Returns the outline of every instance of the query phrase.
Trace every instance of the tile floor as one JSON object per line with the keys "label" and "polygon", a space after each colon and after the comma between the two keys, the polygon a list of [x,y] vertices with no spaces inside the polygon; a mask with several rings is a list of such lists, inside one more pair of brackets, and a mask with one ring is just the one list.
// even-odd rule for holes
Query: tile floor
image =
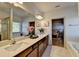
{"label": "tile floor", "polygon": [[61,38],[53,38],[52,40],[52,44],[55,45],[63,47],[64,44],[62,40],[64,39]]}
{"label": "tile floor", "polygon": [[48,46],[42,56],[43,57],[71,57],[70,53],[68,52],[66,48],[55,46]]}

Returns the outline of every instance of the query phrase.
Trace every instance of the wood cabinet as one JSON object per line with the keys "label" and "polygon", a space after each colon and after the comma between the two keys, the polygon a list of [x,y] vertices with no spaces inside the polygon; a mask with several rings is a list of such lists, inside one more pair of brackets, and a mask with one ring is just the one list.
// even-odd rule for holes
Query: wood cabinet
{"label": "wood cabinet", "polygon": [[34,43],[36,44],[32,45],[32,52],[31,53],[26,56],[28,57],[37,57],[38,55],[38,43]]}
{"label": "wood cabinet", "polygon": [[44,44],[44,51],[47,47],[48,43],[48,35],[45,39]]}
{"label": "wood cabinet", "polygon": [[48,43],[48,36],[47,36],[43,38],[42,41],[39,42],[39,56],[43,56],[42,55],[47,47]]}
{"label": "wood cabinet", "polygon": [[24,57],[28,55],[30,52],[31,54],[32,48],[32,47],[29,48],[23,51],[14,57]]}
{"label": "wood cabinet", "polygon": [[42,55],[46,48],[48,44],[48,36],[45,37],[31,46],[27,49],[26,49],[20,53],[15,56],[16,57],[38,57],[42,56]]}
{"label": "wood cabinet", "polygon": [[42,56],[44,49],[43,43],[42,42],[39,46],[39,56]]}
{"label": "wood cabinet", "polygon": [[38,52],[37,48],[33,50],[27,57],[37,57],[38,56],[37,52]]}

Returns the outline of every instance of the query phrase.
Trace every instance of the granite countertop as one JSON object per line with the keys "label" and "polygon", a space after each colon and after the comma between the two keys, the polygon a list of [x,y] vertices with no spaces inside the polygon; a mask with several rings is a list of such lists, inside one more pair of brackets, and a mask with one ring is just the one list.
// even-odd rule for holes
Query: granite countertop
{"label": "granite countertop", "polygon": [[14,50],[10,51],[9,51],[4,48],[10,47],[8,46],[12,46],[10,44],[0,47],[0,57],[10,57],[14,56],[18,54],[24,50],[31,46],[35,43],[42,39],[43,38],[49,34],[42,34],[40,35],[39,36],[39,37],[35,39],[33,39],[27,38],[20,41],[17,41],[16,44],[13,45],[15,45],[22,42],[24,43],[24,42],[26,43],[21,45],[21,46]]}

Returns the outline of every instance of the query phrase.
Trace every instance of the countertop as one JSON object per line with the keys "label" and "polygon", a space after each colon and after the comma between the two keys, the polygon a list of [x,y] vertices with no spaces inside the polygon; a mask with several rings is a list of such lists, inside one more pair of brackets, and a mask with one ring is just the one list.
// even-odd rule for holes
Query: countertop
{"label": "countertop", "polygon": [[35,43],[42,39],[43,38],[49,34],[46,33],[44,34],[39,35],[39,37],[35,39],[33,39],[27,38],[16,42],[16,44],[23,42],[25,42],[25,44],[23,44],[18,48],[12,51],[9,51],[4,48],[11,46],[9,45],[11,44],[0,47],[0,57],[12,57],[18,54],[24,50],[31,46]]}

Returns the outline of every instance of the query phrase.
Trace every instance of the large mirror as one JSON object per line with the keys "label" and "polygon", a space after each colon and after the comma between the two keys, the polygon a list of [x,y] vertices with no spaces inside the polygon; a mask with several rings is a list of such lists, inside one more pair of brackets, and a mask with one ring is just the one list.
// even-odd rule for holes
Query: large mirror
{"label": "large mirror", "polygon": [[[35,29],[35,19],[34,15],[31,14],[27,11],[26,11],[19,7],[15,6],[11,3],[4,2],[3,4],[1,1],[0,6],[0,41],[5,40],[11,40],[13,38],[25,36],[29,34],[29,28],[30,26],[34,26]],[[35,31],[34,30],[34,32],[35,32]]]}
{"label": "large mirror", "polygon": [[29,32],[28,29],[30,25],[30,22],[34,21],[34,16],[25,11],[19,7],[16,7],[16,5],[13,9],[13,17],[12,30],[12,38],[15,38],[24,36],[28,35]]}
{"label": "large mirror", "polygon": [[9,4],[5,3],[2,3],[1,1],[0,6],[0,41],[5,40],[10,40],[10,9]]}

